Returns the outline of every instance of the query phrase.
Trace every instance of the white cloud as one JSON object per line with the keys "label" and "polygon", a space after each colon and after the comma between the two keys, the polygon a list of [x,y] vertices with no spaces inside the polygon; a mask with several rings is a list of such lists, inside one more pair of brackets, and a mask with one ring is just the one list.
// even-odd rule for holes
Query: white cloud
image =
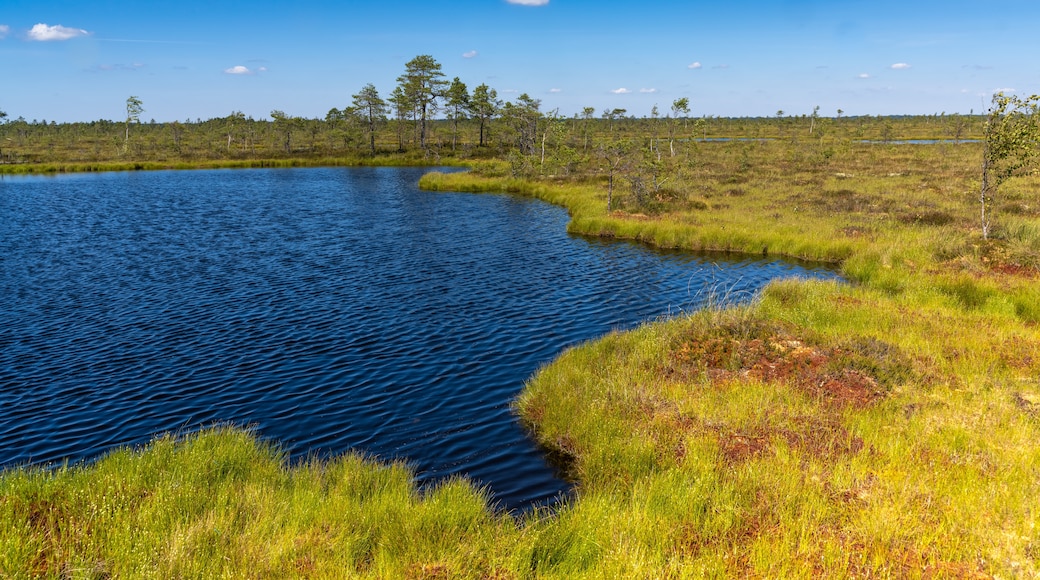
{"label": "white cloud", "polygon": [[509,4],[528,6],[541,6],[549,4],[549,0],[506,0]]}
{"label": "white cloud", "polygon": [[646,94],[652,94],[657,92],[657,88],[641,88],[640,90],[639,88],[639,93]]}
{"label": "white cloud", "polygon": [[1017,91],[1013,88],[997,88],[992,91],[994,94],[999,93],[1013,93]]}
{"label": "white cloud", "polygon": [[[226,74],[233,75],[250,75],[255,74],[253,70],[241,65],[237,65],[222,71]],[[260,70],[266,70],[265,68]]]}
{"label": "white cloud", "polygon": [[562,89],[558,88],[552,88],[548,91],[551,93],[561,93],[562,91]]}
{"label": "white cloud", "polygon": [[628,89],[623,87],[616,89],[610,91],[611,93],[616,94],[628,94],[632,92]]}
{"label": "white cloud", "polygon": [[862,79],[867,79],[872,78],[870,77],[872,76],[867,73],[862,73],[858,75],[857,74],[857,78]]}
{"label": "white cloud", "polygon": [[699,69],[703,66],[701,62],[697,61],[688,65],[687,69]]}
{"label": "white cloud", "polygon": [[6,37],[10,31],[10,27],[7,25],[0,25],[0,39],[2,39]]}
{"label": "white cloud", "polygon": [[907,63],[894,63],[896,64],[892,64],[890,68],[894,70],[903,70],[911,68],[911,65]]}
{"label": "white cloud", "polygon": [[43,23],[37,23],[28,33],[28,39],[38,41],[62,41],[90,34],[86,30],[66,27],[61,25],[49,26]]}
{"label": "white cloud", "polygon": [[479,53],[475,50],[471,50],[462,54],[462,57],[468,59],[476,57]]}

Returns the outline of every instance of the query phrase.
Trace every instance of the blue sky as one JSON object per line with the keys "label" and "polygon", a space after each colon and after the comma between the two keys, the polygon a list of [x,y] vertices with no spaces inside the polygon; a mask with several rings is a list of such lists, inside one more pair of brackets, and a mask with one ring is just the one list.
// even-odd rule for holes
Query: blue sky
{"label": "blue sky", "polygon": [[332,108],[345,108],[362,85],[373,83],[384,97],[390,94],[407,61],[420,53],[434,56],[449,79],[456,75],[471,88],[485,82],[508,101],[524,92],[542,101],[542,109],[570,116],[585,107],[626,109],[631,115],[648,115],[655,103],[665,115],[676,98],[688,97],[692,115],[749,116],[810,113],[816,105],[824,115],[933,114],[984,110],[994,90],[1040,94],[1040,2],[1012,0],[991,4],[953,0],[854,1],[780,0],[679,1],[491,0],[278,1],[255,1],[0,0],[0,108],[14,118],[78,121],[124,118],[126,97],[137,95],[146,108],[141,120],[165,121],[220,117],[235,111],[266,119],[274,108],[301,117],[323,117]]}

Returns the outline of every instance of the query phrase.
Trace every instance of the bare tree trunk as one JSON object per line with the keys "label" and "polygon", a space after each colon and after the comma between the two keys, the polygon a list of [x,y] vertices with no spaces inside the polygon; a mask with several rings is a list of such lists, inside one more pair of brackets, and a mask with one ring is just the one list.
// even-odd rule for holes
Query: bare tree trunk
{"label": "bare tree trunk", "polygon": [[984,240],[988,239],[988,235],[990,227],[987,214],[987,195],[989,187],[989,156],[988,151],[989,147],[986,143],[986,152],[984,156],[981,181],[980,194],[981,218],[981,227]]}

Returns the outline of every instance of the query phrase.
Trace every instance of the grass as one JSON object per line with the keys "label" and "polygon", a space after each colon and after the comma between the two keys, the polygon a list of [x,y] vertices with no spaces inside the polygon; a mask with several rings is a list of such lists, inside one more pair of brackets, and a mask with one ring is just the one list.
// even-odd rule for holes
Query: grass
{"label": "grass", "polygon": [[980,238],[972,196],[977,146],[845,144],[826,157],[812,144],[699,143],[664,163],[673,186],[667,195],[638,203],[621,187],[611,212],[606,208],[606,177],[594,171],[519,179],[505,162],[481,162],[469,174],[428,174],[420,184],[427,189],[525,194],[567,207],[571,232],[636,240],[661,246],[812,259],[837,263],[851,283],[777,281],[749,306],[710,309],[606,337],[568,350],[531,378],[515,406],[535,438],[563,458],[576,486],[575,498],[555,509],[510,516],[496,509],[485,492],[460,479],[420,492],[407,469],[354,456],[292,466],[276,448],[243,431],[223,429],[157,440],[144,449],[119,451],[89,466],[9,470],[0,475],[0,570],[8,576],[207,576],[482,578],[573,577],[1034,577],[1040,574],[1040,446],[1040,227],[1034,176],[1011,181],[1003,191],[995,239]]}
{"label": "grass", "polygon": [[519,532],[509,516],[496,515],[487,502],[486,493],[461,480],[449,480],[421,494],[412,485],[412,472],[400,465],[382,465],[351,455],[326,463],[312,462],[290,468],[277,448],[239,430],[216,428],[178,439],[167,436],[153,442],[144,450],[120,450],[87,467],[63,467],[55,471],[23,470],[8,472],[0,484],[0,566],[4,576],[89,577],[199,577],[232,576],[269,577],[415,576],[488,577],[504,566],[506,552],[493,550],[515,540]]}
{"label": "grass", "polygon": [[265,168],[359,166],[446,166],[459,165],[458,161],[450,158],[426,159],[419,156],[401,154],[372,157],[352,157],[283,158],[236,160],[205,160],[183,161],[145,161],[123,162],[114,161],[43,163],[7,165],[0,165],[0,174],[19,175],[122,171],[163,170]]}

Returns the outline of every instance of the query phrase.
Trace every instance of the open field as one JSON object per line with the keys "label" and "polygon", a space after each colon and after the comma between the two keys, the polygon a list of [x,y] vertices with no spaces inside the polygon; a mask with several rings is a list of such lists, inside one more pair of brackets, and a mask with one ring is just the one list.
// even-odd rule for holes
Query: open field
{"label": "open field", "polygon": [[[462,480],[418,491],[406,469],[352,457],[291,467],[275,449],[240,431],[220,429],[184,438],[161,438],[144,450],[117,452],[89,467],[9,470],[0,477],[0,570],[10,576],[337,576],[430,578],[621,577],[1032,577],[1040,575],[1040,270],[1040,182],[1034,174],[1009,180],[994,199],[993,232],[984,240],[977,214],[981,143],[862,143],[883,137],[952,138],[949,120],[873,120],[858,134],[851,119],[840,119],[810,138],[796,122],[709,120],[701,138],[748,137],[751,141],[668,140],[664,124],[657,140],[649,122],[614,130],[601,124],[584,147],[580,122],[553,146],[523,152],[466,150],[457,155],[475,168],[467,174],[428,174],[421,183],[428,190],[498,192],[534,196],[569,208],[573,233],[629,239],[665,247],[789,257],[838,263],[850,283],[777,281],[749,307],[711,309],[575,347],[533,376],[515,406],[534,437],[563,459],[576,485],[576,497],[555,509],[512,515],[498,512],[483,493]],[[704,288],[722,298],[727,288]]]}

